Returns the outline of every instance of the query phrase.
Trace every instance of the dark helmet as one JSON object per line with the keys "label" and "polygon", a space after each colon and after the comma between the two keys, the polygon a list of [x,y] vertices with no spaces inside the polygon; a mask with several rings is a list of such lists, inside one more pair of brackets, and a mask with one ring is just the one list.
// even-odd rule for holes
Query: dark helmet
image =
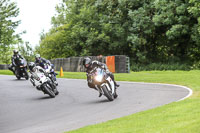
{"label": "dark helmet", "polygon": [[28,65],[28,66],[31,72],[32,70],[33,72],[33,68],[36,66],[34,62],[30,62]]}
{"label": "dark helmet", "polygon": [[41,57],[40,54],[36,54],[35,57],[36,60],[40,60]]}
{"label": "dark helmet", "polygon": [[14,55],[17,55],[18,54],[18,50],[13,50]]}
{"label": "dark helmet", "polygon": [[87,58],[84,58],[83,63],[84,67],[87,68],[89,67],[91,63],[91,59],[89,57],[85,57]]}

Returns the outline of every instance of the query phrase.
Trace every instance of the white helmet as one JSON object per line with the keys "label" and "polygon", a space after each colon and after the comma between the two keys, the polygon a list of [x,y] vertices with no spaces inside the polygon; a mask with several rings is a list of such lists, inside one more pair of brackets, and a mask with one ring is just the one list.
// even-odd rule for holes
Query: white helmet
{"label": "white helmet", "polygon": [[37,54],[36,53],[35,58],[40,58],[40,54]]}

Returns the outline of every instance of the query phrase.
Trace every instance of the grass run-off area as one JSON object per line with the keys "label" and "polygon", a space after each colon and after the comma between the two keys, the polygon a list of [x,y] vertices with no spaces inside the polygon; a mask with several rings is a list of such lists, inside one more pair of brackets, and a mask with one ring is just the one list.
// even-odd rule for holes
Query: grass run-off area
{"label": "grass run-off area", "polygon": [[[161,83],[174,84],[186,86],[193,90],[193,95],[185,100],[179,102],[175,102],[159,107],[127,116],[102,123],[88,126],[75,130],[68,132],[71,133],[200,133],[200,70],[193,70],[191,71],[152,71],[132,72],[128,74],[114,74],[117,81],[129,81],[140,82]],[[87,79],[85,73],[81,72],[64,72],[63,78]],[[12,74],[11,72],[4,70],[0,70],[0,74]],[[124,87],[124,91],[126,91]]]}

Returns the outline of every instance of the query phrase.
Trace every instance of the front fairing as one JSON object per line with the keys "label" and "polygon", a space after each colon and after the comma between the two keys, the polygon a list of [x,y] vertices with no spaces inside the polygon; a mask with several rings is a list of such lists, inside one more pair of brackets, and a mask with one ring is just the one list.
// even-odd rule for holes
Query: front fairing
{"label": "front fairing", "polygon": [[27,64],[26,60],[22,59],[18,60],[18,61],[17,65],[18,63],[18,68],[21,68],[19,69],[24,70],[24,68],[27,68]]}
{"label": "front fairing", "polygon": [[105,77],[105,73],[104,73],[103,69],[98,68],[93,72],[92,77],[92,79],[94,84],[99,85],[105,82],[105,78],[103,77]]}
{"label": "front fairing", "polygon": [[34,79],[36,86],[41,85],[48,81],[48,77],[45,76],[45,74],[39,71],[32,74],[32,75]]}

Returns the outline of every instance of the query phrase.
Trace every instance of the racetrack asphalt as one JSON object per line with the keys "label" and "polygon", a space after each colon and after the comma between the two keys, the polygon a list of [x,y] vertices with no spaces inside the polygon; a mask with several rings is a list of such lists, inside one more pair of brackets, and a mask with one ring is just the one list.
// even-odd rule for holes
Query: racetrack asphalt
{"label": "racetrack asphalt", "polygon": [[0,75],[0,133],[60,133],[79,128],[84,126],[103,122],[138,112],[150,109],[179,100],[187,96],[191,92],[183,87],[163,84],[157,84],[122,82],[117,82],[121,85],[117,90],[119,97],[110,103],[105,96],[98,98],[98,92],[90,88],[88,88],[86,80],[68,79],[58,79],[59,86],[58,87],[60,94],[54,98],[50,98],[48,95],[44,95],[43,92],[36,90],[29,81],[23,79],[18,81],[15,76]]}

